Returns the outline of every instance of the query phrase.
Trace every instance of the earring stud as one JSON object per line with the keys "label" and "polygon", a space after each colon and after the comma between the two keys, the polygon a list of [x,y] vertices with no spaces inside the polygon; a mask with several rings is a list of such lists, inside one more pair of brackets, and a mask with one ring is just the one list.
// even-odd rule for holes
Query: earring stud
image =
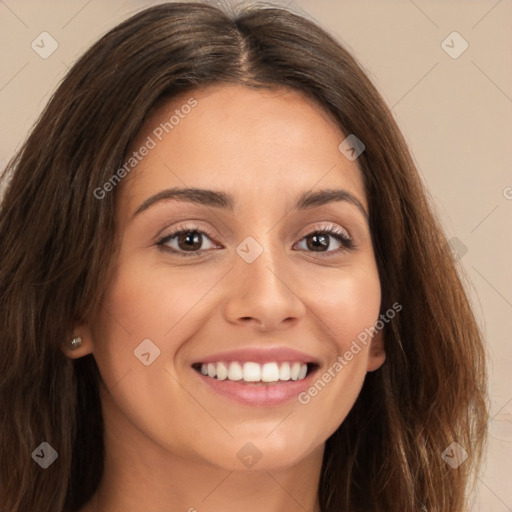
{"label": "earring stud", "polygon": [[69,344],[71,350],[74,350],[80,347],[82,343],[82,338],[78,336],[76,337],[74,337]]}

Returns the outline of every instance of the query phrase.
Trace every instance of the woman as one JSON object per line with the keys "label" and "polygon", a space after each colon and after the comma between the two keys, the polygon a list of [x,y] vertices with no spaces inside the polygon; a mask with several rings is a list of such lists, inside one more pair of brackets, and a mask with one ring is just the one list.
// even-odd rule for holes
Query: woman
{"label": "woman", "polygon": [[179,510],[356,511],[452,512],[465,510],[483,453],[487,424],[486,379],[483,341],[447,243],[398,127],[383,100],[352,56],[313,22],[279,8],[248,7],[233,14],[203,3],[168,3],[149,8],[111,30],[75,64],[48,105],[25,144],[7,169],[12,175],[2,203],[0,283],[1,309],[0,405],[5,412],[0,421],[0,508],[3,512]]}

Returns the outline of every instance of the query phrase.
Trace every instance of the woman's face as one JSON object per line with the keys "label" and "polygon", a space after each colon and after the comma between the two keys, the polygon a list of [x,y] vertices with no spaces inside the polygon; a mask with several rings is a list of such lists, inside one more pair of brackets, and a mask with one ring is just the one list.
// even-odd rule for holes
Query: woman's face
{"label": "woman's face", "polygon": [[[350,161],[338,148],[345,136],[319,107],[294,92],[259,91],[241,86],[225,85],[199,89],[160,109],[145,125],[134,146],[137,162],[126,178],[111,193],[117,193],[117,219],[121,246],[106,296],[95,323],[76,330],[85,339],[80,356],[92,351],[105,385],[102,392],[105,422],[120,437],[146,437],[161,451],[235,471],[257,459],[258,469],[286,468],[323,448],[323,444],[344,420],[360,392],[366,373],[379,368],[385,359],[380,333],[348,360],[345,356],[359,335],[378,321],[381,291],[366,214],[368,205],[357,160]],[[345,195],[339,200],[309,201],[319,190],[345,190]],[[202,191],[172,196],[170,192],[191,188]],[[332,228],[342,235],[321,233]]]}

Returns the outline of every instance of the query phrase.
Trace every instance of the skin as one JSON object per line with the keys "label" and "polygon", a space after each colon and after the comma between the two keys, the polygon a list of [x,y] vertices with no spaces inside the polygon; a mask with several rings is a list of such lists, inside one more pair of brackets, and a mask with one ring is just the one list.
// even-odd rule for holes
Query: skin
{"label": "skin", "polygon": [[[303,211],[291,210],[300,192],[338,187],[350,191],[369,211],[358,162],[348,160],[337,148],[346,136],[320,107],[291,90],[258,90],[226,84],[199,89],[162,106],[144,126],[133,148],[139,148],[155,128],[192,96],[199,102],[148,154],[114,192],[118,195],[117,218],[120,249],[102,308],[93,322],[76,327],[74,334],[83,337],[82,347],[66,355],[74,358],[93,353],[102,377],[101,394],[105,426],[106,468],[97,494],[80,512],[105,511],[215,511],[320,512],[317,493],[325,441],[345,419],[360,392],[366,373],[378,369],[386,359],[380,331],[306,406],[293,399],[280,406],[254,406],[242,404],[215,393],[198,378],[190,364],[210,354],[251,346],[284,346],[307,352],[320,362],[320,375],[348,350],[358,334],[378,321],[381,289],[367,220],[354,204],[341,200]],[[236,201],[235,212],[173,200],[160,201],[134,217],[139,206],[152,195],[175,186],[205,188],[232,193]],[[156,241],[184,222],[213,233],[215,237],[199,239],[200,256],[183,257],[161,250]],[[343,246],[330,235],[328,250],[316,251],[306,244],[315,229],[334,226],[347,232],[357,245],[356,249],[335,253]],[[250,235],[264,250],[250,265],[236,253],[237,246]],[[161,354],[147,367],[133,353],[143,339],[151,339]],[[262,457],[251,469],[242,464],[236,454],[248,441],[255,445]],[[183,253],[187,249],[175,239],[167,245]]]}

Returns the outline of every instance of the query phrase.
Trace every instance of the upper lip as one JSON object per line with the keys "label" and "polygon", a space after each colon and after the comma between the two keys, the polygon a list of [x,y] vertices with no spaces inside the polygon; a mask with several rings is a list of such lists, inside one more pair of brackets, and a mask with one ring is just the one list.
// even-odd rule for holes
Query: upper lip
{"label": "upper lip", "polygon": [[225,361],[252,362],[260,363],[273,362],[297,362],[318,364],[315,358],[307,354],[297,350],[286,347],[253,347],[248,348],[233,350],[206,356],[195,362],[194,364],[203,363],[209,363]]}

